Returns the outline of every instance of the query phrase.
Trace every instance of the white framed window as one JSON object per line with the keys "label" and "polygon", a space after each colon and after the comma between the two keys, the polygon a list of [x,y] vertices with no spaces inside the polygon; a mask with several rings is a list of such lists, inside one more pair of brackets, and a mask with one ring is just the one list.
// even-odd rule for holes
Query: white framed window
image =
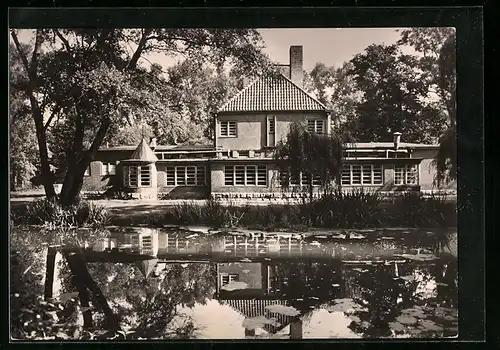
{"label": "white framed window", "polygon": [[227,285],[228,284],[232,282],[238,282],[239,280],[239,276],[238,274],[222,273],[220,275],[220,280],[221,286]]}
{"label": "white framed window", "polygon": [[270,147],[275,147],[276,145],[276,117],[274,116],[268,116],[267,119],[267,146]]}
{"label": "white framed window", "polygon": [[236,121],[221,121],[220,124],[220,136],[223,137],[236,137],[237,135]]}
{"label": "white framed window", "polygon": [[149,165],[140,166],[134,165],[129,166],[125,166],[123,171],[124,181],[125,186],[134,188],[141,187],[151,187],[152,183],[151,182],[151,166]]}
{"label": "white framed window", "polygon": [[323,134],[325,133],[325,120],[321,119],[308,119],[307,122],[307,129],[310,133]]}
{"label": "white framed window", "polygon": [[[297,175],[292,176],[289,172],[282,172],[279,177],[280,185],[282,187],[285,182],[287,177],[289,182],[289,186],[308,186],[309,184],[308,177],[306,174],[300,173]],[[320,186],[321,184],[321,177],[319,173],[318,172],[314,174],[313,175],[313,186]]]}
{"label": "white framed window", "polygon": [[103,162],[101,168],[101,174],[104,175],[116,175],[116,164],[111,162]]}
{"label": "white framed window", "polygon": [[382,165],[366,164],[345,164],[342,171],[341,180],[341,184],[349,186],[364,185],[383,185],[383,169]]}
{"label": "white framed window", "polygon": [[407,164],[405,165],[395,165],[394,180],[395,185],[418,185],[418,165],[414,164]]}
{"label": "white framed window", "polygon": [[206,185],[205,166],[166,166],[166,186],[202,186]]}
{"label": "white framed window", "polygon": [[267,186],[267,167],[259,165],[236,165],[234,166],[224,166],[224,182],[225,186]]}

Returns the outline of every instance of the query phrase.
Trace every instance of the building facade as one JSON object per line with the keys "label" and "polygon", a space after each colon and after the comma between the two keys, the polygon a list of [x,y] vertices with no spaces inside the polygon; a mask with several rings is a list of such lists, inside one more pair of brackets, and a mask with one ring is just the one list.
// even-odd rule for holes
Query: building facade
{"label": "building facade", "polygon": [[[280,174],[273,158],[273,150],[277,143],[287,135],[291,124],[298,121],[304,123],[310,132],[321,134],[331,133],[332,116],[326,107],[303,89],[302,46],[291,46],[290,51],[290,65],[280,65],[281,74],[261,77],[252,82],[219,109],[215,117],[215,139],[213,145],[188,146],[173,146],[157,145],[154,140],[149,143],[144,140],[137,147],[105,147],[100,149],[85,176],[83,190],[90,191],[122,190],[139,199],[166,199],[241,198],[286,198],[300,195],[297,190],[306,186],[306,180],[301,177],[290,179],[290,186],[285,193],[281,185],[284,174]],[[434,190],[433,182],[436,170],[432,163],[439,146],[401,142],[404,135],[395,132],[394,139],[387,142],[359,143],[346,146],[344,153],[344,167],[341,178],[341,188],[346,191],[358,189],[385,191]],[[312,178],[313,183],[319,190],[319,178]]]}

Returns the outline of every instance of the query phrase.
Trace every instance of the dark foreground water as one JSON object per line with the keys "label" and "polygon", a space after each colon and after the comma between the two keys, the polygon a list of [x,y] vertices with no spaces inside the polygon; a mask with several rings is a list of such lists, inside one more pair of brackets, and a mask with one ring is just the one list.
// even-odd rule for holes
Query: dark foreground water
{"label": "dark foreground water", "polygon": [[[264,233],[252,231],[216,232],[203,229],[184,229],[110,228],[110,237],[84,249],[88,269],[115,314],[119,316],[121,328],[115,339],[148,339],[171,338],[212,339],[273,339],[414,337],[419,338],[457,337],[458,330],[456,233],[440,231],[389,230],[310,233],[306,234]],[[69,269],[62,260],[57,265],[53,297],[76,297]],[[93,334],[103,333],[100,310],[94,310]],[[83,325],[82,309],[76,308],[74,323]]]}

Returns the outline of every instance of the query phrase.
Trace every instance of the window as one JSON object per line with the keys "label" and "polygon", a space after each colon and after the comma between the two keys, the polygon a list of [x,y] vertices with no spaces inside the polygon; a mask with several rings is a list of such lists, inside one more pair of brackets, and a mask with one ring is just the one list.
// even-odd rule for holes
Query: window
{"label": "window", "polygon": [[[308,176],[305,174],[299,173],[298,176],[296,175],[293,176],[288,173],[290,172],[282,172],[279,179],[280,181],[280,186],[284,186],[283,185],[288,177],[289,185],[290,186],[308,186],[309,184]],[[321,177],[319,173],[315,173],[314,175],[313,173],[313,186],[320,186],[321,184]]]}
{"label": "window", "polygon": [[394,180],[395,185],[416,185],[418,182],[418,165],[396,165],[395,167]]}
{"label": "window", "polygon": [[276,146],[276,139],[275,135],[276,125],[276,117],[274,116],[269,116],[271,117],[267,117],[267,145],[268,147],[272,147]]}
{"label": "window", "polygon": [[131,187],[137,187],[138,181],[138,167],[136,166],[131,166],[127,169],[129,169],[128,184]]}
{"label": "window", "polygon": [[239,275],[237,274],[222,273],[220,274],[221,282],[221,286],[227,285],[228,284],[232,282],[238,282],[239,280]]}
{"label": "window", "polygon": [[346,164],[343,168],[341,178],[341,184],[344,185],[381,185],[383,182],[382,165],[358,164]]}
{"label": "window", "polygon": [[141,166],[140,169],[140,183],[141,187],[144,186],[146,187],[151,186],[151,175],[150,166]]}
{"label": "window", "polygon": [[151,165],[146,165],[144,166],[130,166],[124,167],[123,175],[124,177],[124,184],[128,187],[151,187]]}
{"label": "window", "polygon": [[234,121],[221,121],[220,124],[220,136],[225,137],[236,137],[236,122]]}
{"label": "window", "polygon": [[166,186],[203,186],[206,184],[205,173],[205,166],[166,166]]}
{"label": "window", "polygon": [[116,167],[115,163],[105,162],[102,163],[102,167],[101,174],[104,175],[115,175],[116,173]]}
{"label": "window", "polygon": [[237,165],[235,166],[225,166],[224,170],[225,186],[267,186],[267,166],[243,165]]}
{"label": "window", "polygon": [[309,119],[307,122],[307,130],[312,133],[321,134],[325,133],[324,128],[325,121],[321,119]]}

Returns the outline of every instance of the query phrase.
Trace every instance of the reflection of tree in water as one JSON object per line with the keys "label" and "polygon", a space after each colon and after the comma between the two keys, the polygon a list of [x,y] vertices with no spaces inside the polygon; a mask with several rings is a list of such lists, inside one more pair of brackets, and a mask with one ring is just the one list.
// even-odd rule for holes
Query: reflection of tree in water
{"label": "reflection of tree in water", "polygon": [[[348,292],[357,291],[349,296],[367,305],[368,312],[357,312],[360,322],[353,322],[349,327],[354,331],[368,338],[386,337],[392,335],[391,325],[399,322],[398,316],[402,315],[403,310],[410,311],[415,309],[414,314],[421,314],[422,306],[431,310],[438,306],[456,307],[456,289],[455,282],[457,270],[454,262],[439,261],[429,264],[420,264],[410,263],[398,265],[398,276],[395,275],[394,265],[388,266],[374,266],[366,270],[349,271],[349,274],[356,272],[355,277],[351,281]],[[425,326],[418,332],[426,332]],[[412,334],[417,335],[416,331]]]}
{"label": "reflection of tree in water", "polygon": [[358,316],[362,322],[353,322],[349,327],[354,331],[358,333],[363,333],[363,337],[373,338],[386,337],[391,334],[390,328],[388,323],[395,319],[398,316],[400,307],[398,305],[397,300],[402,291],[399,284],[394,278],[394,266],[373,266],[369,271],[358,273],[355,279],[358,289],[358,298],[362,299],[367,306],[369,312],[360,312]]}
{"label": "reflection of tree in water", "polygon": [[294,307],[302,313],[308,312],[325,302],[330,301],[336,297],[340,290],[341,273],[337,262],[320,263],[309,261],[289,261],[285,262],[278,262],[272,267],[274,274],[274,293],[288,300],[290,305]]}
{"label": "reflection of tree in water", "polygon": [[177,314],[179,307],[192,307],[197,303],[205,304],[207,298],[211,297],[215,291],[214,281],[215,269],[212,264],[192,264],[170,264],[156,277],[145,278],[133,265],[117,264],[94,264],[91,269],[92,276],[97,280],[108,300],[112,301],[122,320],[122,327],[135,332],[131,334],[132,338],[148,338],[189,337],[194,329],[193,323],[188,320],[179,325],[171,325],[172,321]]}

